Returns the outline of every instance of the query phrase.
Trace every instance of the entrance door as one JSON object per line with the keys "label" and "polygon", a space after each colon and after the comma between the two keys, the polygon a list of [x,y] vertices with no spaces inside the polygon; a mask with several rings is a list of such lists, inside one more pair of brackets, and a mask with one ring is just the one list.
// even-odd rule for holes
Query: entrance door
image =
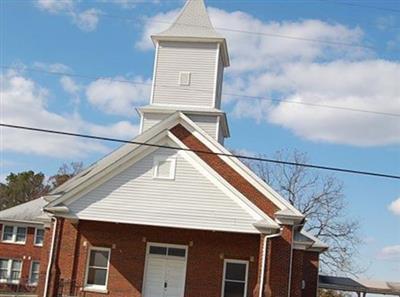
{"label": "entrance door", "polygon": [[183,297],[184,293],[186,270],[187,248],[183,246],[156,244],[148,243],[145,274],[144,279],[144,297]]}

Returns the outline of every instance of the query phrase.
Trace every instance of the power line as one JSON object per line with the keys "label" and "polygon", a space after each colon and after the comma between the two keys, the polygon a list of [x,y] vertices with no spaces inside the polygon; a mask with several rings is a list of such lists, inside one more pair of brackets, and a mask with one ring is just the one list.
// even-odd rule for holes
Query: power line
{"label": "power line", "polygon": [[324,0],[319,0],[326,3],[327,3],[339,5],[357,7],[371,9],[385,11],[397,13],[400,13],[400,9],[388,8],[379,6],[371,5],[359,4],[361,3],[345,2],[334,1]]}
{"label": "power line", "polygon": [[293,162],[274,159],[265,158],[242,155],[223,153],[217,153],[209,151],[200,150],[196,150],[165,145],[155,144],[143,142],[125,140],[116,138],[105,137],[85,134],[68,132],[64,131],[37,128],[33,127],[9,124],[4,123],[0,123],[0,127],[31,131],[37,132],[54,134],[66,136],[78,137],[90,139],[114,142],[128,144],[169,149],[192,152],[200,154],[204,154],[228,157],[235,157],[241,159],[279,164],[291,166],[297,166],[315,169],[326,170],[330,171],[354,174],[378,177],[394,179],[400,179],[400,175],[394,175],[383,173],[374,172],[335,167]]}
{"label": "power line", "polygon": [[[376,49],[376,47],[350,43],[345,42],[325,40],[309,38],[304,37],[294,36],[269,32],[259,32],[243,30],[227,28],[223,27],[215,27],[215,29],[222,31],[238,33],[270,37],[294,40],[308,42],[326,44],[332,46],[342,46],[359,48],[372,49]],[[101,13],[101,16],[111,18],[117,19],[132,20],[137,20],[137,18],[127,17],[123,16],[119,16],[106,13]],[[151,20],[147,19],[146,22],[151,23],[173,24],[172,22],[157,20]],[[181,26],[207,28],[209,27],[198,25],[180,23],[175,23]]]}
{"label": "power line", "polygon": [[[300,105],[337,110],[374,114],[385,116],[400,117],[400,114],[380,111],[368,110],[350,107],[331,105],[314,103],[310,102],[302,102],[290,100],[282,99],[274,99],[266,97],[260,96],[254,96],[242,94],[228,93],[225,92],[221,95],[236,97],[252,99],[280,103]],[[75,77],[80,78],[98,80],[104,80],[112,82],[118,82],[130,84],[135,85],[143,85],[151,88],[152,83],[140,82],[136,82],[128,80],[122,79],[116,79],[108,77],[102,76],[93,76],[78,74],[73,74],[64,72],[43,70],[44,69],[26,68],[21,68],[10,66],[6,66],[0,65],[0,68],[6,69],[21,70],[31,72],[35,72],[61,76]],[[200,89],[188,89],[179,87],[180,90],[185,90],[196,91],[204,93],[210,93],[210,90]],[[159,87],[176,89],[179,88],[175,86],[161,85],[157,84]]]}

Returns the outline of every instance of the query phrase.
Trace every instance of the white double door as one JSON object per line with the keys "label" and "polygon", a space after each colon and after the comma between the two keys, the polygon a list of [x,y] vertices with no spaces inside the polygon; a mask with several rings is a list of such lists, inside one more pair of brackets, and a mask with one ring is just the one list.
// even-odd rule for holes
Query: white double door
{"label": "white double door", "polygon": [[144,279],[144,297],[184,297],[187,251],[186,247],[166,245],[150,244],[147,249],[145,274]]}

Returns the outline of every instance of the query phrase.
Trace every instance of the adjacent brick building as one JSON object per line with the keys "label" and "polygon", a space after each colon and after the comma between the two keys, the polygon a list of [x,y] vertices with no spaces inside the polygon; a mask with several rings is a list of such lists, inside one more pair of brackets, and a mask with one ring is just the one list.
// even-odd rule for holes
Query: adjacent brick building
{"label": "adjacent brick building", "polygon": [[45,229],[46,219],[43,218],[41,208],[45,206],[46,202],[43,198],[41,198],[0,212],[0,228],[1,232],[0,236],[0,292],[36,292],[40,276],[40,268],[42,264],[42,258],[43,246],[45,239]]}
{"label": "adjacent brick building", "polygon": [[225,138],[230,137],[226,114],[221,109],[221,94],[224,70],[230,64],[226,40],[213,29],[202,0],[189,0],[175,22],[165,31],[152,37],[156,50],[152,92],[149,105],[138,109],[141,118],[140,133],[132,143],[123,146],[91,166],[43,198],[45,202],[44,211],[51,215],[51,224],[47,225],[42,252],[34,255],[30,248],[26,247],[24,254],[32,253],[31,258],[41,255],[40,276],[37,292],[38,296],[64,296],[201,297],[311,297],[316,296],[318,276],[319,254],[328,247],[302,229],[305,219],[302,214],[259,178],[223,146]]}

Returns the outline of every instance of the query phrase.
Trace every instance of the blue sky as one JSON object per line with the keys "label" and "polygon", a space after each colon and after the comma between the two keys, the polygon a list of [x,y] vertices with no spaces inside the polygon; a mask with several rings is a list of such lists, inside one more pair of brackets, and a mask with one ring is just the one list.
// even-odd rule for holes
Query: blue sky
{"label": "blue sky", "polygon": [[[154,51],[149,34],[160,31],[171,22],[184,1],[147,1],[135,4],[131,1],[63,1],[41,0],[35,1],[1,1],[1,65],[18,69],[2,69],[1,112],[2,121],[17,124],[118,137],[128,139],[137,134],[139,123],[134,107],[148,104]],[[333,105],[400,114],[400,1],[356,1],[352,2],[328,1],[211,1],[207,3],[215,27],[280,35],[266,36],[219,30],[227,38],[231,57],[231,67],[226,70],[224,93],[257,96],[265,98]],[[396,174],[400,174],[400,117],[327,109],[226,95],[223,102],[230,122],[231,137],[226,144],[229,148],[270,155],[281,149],[296,149],[307,152],[313,163]],[[360,251],[360,261],[369,267],[365,277],[400,281],[400,195],[399,181],[378,178],[337,174],[344,183],[349,216],[360,219],[366,243]],[[87,165],[113,149],[110,144],[2,129],[2,155],[1,180],[10,172],[32,169],[52,175],[62,163],[80,160]],[[45,70],[68,73],[72,76],[46,74]],[[323,42],[302,41],[287,37],[327,41]]]}

